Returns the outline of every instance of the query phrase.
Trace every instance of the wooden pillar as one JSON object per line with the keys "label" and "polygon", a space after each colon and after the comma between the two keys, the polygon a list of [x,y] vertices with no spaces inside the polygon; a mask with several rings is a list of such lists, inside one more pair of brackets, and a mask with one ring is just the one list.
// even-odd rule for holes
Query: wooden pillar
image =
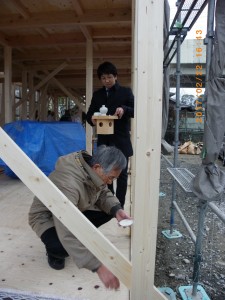
{"label": "wooden pillar", "polygon": [[55,117],[55,121],[59,120],[58,119],[58,97],[55,95],[53,95],[54,110]]}
{"label": "wooden pillar", "polygon": [[[132,32],[131,57],[131,85],[134,95],[136,94],[135,89],[136,80],[134,79],[135,69],[135,63],[134,48],[135,42],[134,44],[135,30],[135,4],[135,0],[133,0],[132,3]],[[130,168],[129,170],[131,175],[130,176],[130,204],[131,202],[130,209],[130,215],[133,216],[134,212],[134,205],[132,205],[134,200],[133,193],[134,195],[135,181],[135,156],[132,156],[129,161],[130,163]],[[131,140],[133,147],[135,153],[135,139],[136,141],[135,134],[136,134],[135,127],[135,119],[131,119]],[[132,234],[131,236],[131,241],[132,239]],[[133,100],[136,101],[136,99]]]}
{"label": "wooden pillar", "polygon": [[4,49],[4,122],[7,123],[12,121],[12,96],[11,92],[12,78],[12,48],[8,46],[5,46]]}
{"label": "wooden pillar", "polygon": [[155,258],[156,250],[157,224],[159,193],[160,163],[161,143],[162,90],[163,62],[163,0],[155,0],[151,1],[147,0],[135,0],[134,5],[135,5],[134,68],[134,90],[136,102],[135,107],[135,121],[136,125],[135,132],[135,158],[136,174],[134,194],[134,222],[132,244],[132,278],[131,299],[135,300],[139,299],[150,300],[166,299],[154,285]]}
{"label": "wooden pillar", "polygon": [[4,108],[3,93],[3,85],[4,84],[0,83],[0,126],[3,126],[3,114]]}
{"label": "wooden pillar", "polygon": [[44,121],[46,120],[47,110],[46,104],[47,102],[47,94],[48,84],[45,85],[45,86],[41,88],[40,105],[40,111],[39,115],[40,121]]}
{"label": "wooden pillar", "polygon": [[28,88],[27,81],[27,72],[28,71],[24,70],[22,72],[22,95],[21,114],[20,119],[25,120],[27,119],[27,94],[28,96],[27,89]]}
{"label": "wooden pillar", "polygon": [[35,109],[36,111],[35,104],[35,98],[34,81],[34,76],[33,72],[29,72],[28,77],[29,93],[29,118],[30,120],[34,120],[35,116]]}
{"label": "wooden pillar", "polygon": [[[93,90],[93,42],[91,39],[87,39],[86,46],[86,113],[91,103],[91,102]],[[92,138],[93,132],[92,127],[88,124],[86,122],[86,149],[91,155],[92,153]]]}

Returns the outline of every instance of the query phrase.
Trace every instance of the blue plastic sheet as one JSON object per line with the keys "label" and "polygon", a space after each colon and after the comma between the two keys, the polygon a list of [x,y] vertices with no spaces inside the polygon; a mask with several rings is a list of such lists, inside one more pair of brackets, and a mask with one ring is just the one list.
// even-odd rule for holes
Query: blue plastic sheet
{"label": "blue plastic sheet", "polygon": [[[24,121],[18,121],[6,124],[2,127],[5,131],[14,141],[27,155],[47,176],[54,170],[55,164],[58,157],[75,151],[84,150],[86,144],[85,131],[81,123],[75,122],[46,122]],[[16,176],[8,166],[0,159],[0,166],[4,168],[5,174],[8,176],[16,178]]]}

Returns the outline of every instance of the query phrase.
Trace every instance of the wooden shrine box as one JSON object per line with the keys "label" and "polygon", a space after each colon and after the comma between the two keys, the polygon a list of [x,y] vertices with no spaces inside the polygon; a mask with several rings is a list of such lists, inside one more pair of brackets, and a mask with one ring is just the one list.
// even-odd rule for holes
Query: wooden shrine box
{"label": "wooden shrine box", "polygon": [[107,116],[93,116],[93,119],[96,120],[96,130],[97,134],[113,134],[114,132],[114,119],[118,119],[118,116],[111,116],[105,115]]}

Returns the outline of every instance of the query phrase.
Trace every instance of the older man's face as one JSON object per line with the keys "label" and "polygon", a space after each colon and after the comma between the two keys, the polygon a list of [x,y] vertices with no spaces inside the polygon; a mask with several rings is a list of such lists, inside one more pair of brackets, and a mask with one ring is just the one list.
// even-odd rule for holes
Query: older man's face
{"label": "older man's face", "polygon": [[99,165],[97,165],[99,166],[94,169],[95,171],[103,181],[106,184],[112,184],[112,182],[118,178],[121,172],[121,170],[116,169],[112,170],[108,173],[107,174],[105,173],[104,172],[103,168]]}

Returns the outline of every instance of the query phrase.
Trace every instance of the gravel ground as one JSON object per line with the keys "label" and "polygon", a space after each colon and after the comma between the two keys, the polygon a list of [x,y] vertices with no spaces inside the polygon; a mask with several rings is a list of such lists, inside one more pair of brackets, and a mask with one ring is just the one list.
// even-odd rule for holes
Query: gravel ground
{"label": "gravel ground", "polygon": [[[160,192],[166,195],[159,197],[159,211],[158,232],[155,279],[155,285],[158,287],[170,287],[176,294],[176,299],[183,299],[180,294],[178,288],[181,286],[192,286],[194,254],[195,249],[194,244],[191,239],[177,212],[175,212],[175,225],[174,229],[178,230],[183,236],[175,239],[167,239],[161,231],[170,229],[170,214],[172,180],[171,176],[167,170],[168,163],[162,158],[161,167]],[[202,258],[201,267],[199,275],[199,282],[210,299],[215,300],[225,300],[225,241],[224,237],[225,233],[225,225],[208,207],[204,224],[204,235],[202,243]],[[196,236],[198,221],[198,200],[194,197],[189,197],[181,188],[177,187],[176,200],[179,207],[185,216],[191,228]],[[179,155],[179,167],[185,167],[194,174],[197,173],[201,164],[201,158],[197,155]],[[223,200],[221,203],[215,202],[215,203],[225,215],[225,203]],[[222,165],[221,160],[216,163],[225,171],[225,169]],[[165,156],[172,162],[173,162],[173,156]]]}

